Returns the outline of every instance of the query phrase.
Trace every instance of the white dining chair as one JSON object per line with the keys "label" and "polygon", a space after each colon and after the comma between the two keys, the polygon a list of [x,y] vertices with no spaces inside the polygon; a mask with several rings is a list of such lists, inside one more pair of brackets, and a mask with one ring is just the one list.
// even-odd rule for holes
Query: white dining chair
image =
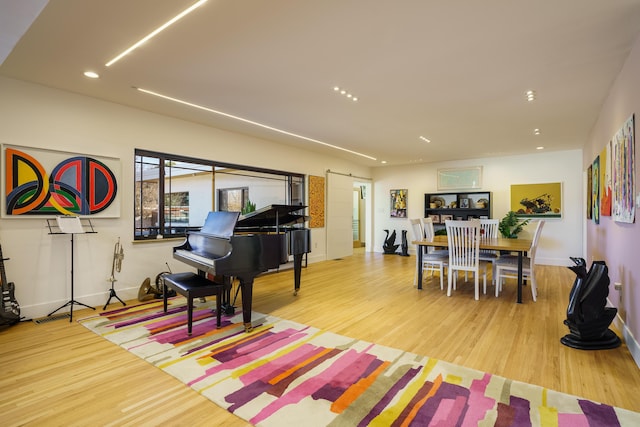
{"label": "white dining chair", "polygon": [[[440,286],[442,291],[444,288],[444,281],[445,267],[447,266],[448,258],[448,254],[444,251],[429,251],[429,247],[425,248],[418,248],[423,250],[422,262],[421,266],[417,265],[416,268],[422,268],[423,273],[428,272],[433,276],[436,271],[439,272],[440,278]],[[431,228],[431,236],[426,236],[421,219],[410,219],[411,228],[415,240],[421,240],[426,238],[430,240],[433,236],[433,228]]]}
{"label": "white dining chair", "polygon": [[486,262],[481,262],[479,258],[480,226],[479,220],[475,219],[470,221],[452,220],[447,220],[445,224],[447,232],[449,257],[448,270],[448,285],[447,296],[451,296],[451,291],[457,287],[457,278],[458,272],[472,272],[474,277],[475,285],[475,299],[479,301],[479,277],[482,270],[483,276],[483,290],[486,294]]}
{"label": "white dining chair", "polygon": [[[420,221],[423,228],[424,238],[428,240],[432,240],[435,235],[435,232],[432,218],[421,218]],[[445,249],[438,248],[431,246],[428,249],[428,253],[436,254],[448,257],[448,251]]]}
{"label": "white dining chair", "polygon": [[[527,280],[531,287],[532,296],[534,303],[537,299],[537,284],[535,274],[535,259],[538,243],[544,224],[545,220],[538,220],[532,240],[531,246],[526,257],[523,257],[522,264],[522,280]],[[495,264],[495,293],[497,298],[502,289],[503,283],[505,279],[518,279],[518,256],[514,255],[504,255],[499,257]]]}
{"label": "white dining chair", "polygon": [[[481,239],[490,239],[497,238],[499,233],[499,219],[480,219],[481,235]],[[496,284],[495,283],[495,260],[499,257],[499,253],[495,250],[481,249],[479,257],[481,261],[492,262],[492,283]]]}

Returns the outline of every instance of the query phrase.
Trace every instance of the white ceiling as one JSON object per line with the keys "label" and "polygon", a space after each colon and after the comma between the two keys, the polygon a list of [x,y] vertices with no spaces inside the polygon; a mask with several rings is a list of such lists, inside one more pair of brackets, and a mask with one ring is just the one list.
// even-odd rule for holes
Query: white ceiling
{"label": "white ceiling", "polygon": [[[109,68],[105,63],[197,0],[50,0],[0,67],[0,75],[58,88],[158,113],[341,156],[368,166],[429,162],[532,153],[538,145],[552,151],[581,148],[587,140],[608,91],[622,67],[640,30],[640,0],[385,0],[211,0]],[[374,160],[142,93],[133,87],[143,88],[322,142],[372,156]],[[0,16],[21,20],[36,13],[41,0],[0,0]],[[4,42],[19,38],[20,30],[1,25],[0,36]],[[360,98],[355,103],[333,91],[337,84]],[[87,79],[82,73],[90,68],[102,76],[97,80]],[[535,89],[538,99],[527,103],[525,91]],[[419,139],[420,134],[432,140],[429,144]]]}

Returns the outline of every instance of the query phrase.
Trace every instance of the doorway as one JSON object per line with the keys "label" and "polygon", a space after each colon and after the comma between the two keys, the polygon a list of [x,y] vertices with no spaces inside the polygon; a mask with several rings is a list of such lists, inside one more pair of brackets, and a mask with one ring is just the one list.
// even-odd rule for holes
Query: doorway
{"label": "doorway", "polygon": [[353,245],[353,249],[366,247],[364,239],[364,232],[363,228],[364,224],[364,219],[361,214],[364,208],[363,188],[359,187],[354,187],[353,192],[353,208],[352,223]]}

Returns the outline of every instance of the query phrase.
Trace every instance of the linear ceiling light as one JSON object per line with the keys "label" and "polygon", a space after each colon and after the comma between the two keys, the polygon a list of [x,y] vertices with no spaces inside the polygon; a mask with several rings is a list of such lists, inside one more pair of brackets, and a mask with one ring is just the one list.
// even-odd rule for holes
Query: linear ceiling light
{"label": "linear ceiling light", "polygon": [[174,102],[191,107],[206,111],[215,114],[234,119],[246,123],[266,129],[279,133],[315,143],[328,147],[346,152],[372,160],[377,160],[376,158],[354,151],[337,146],[314,139],[290,132],[259,123],[254,121],[219,111],[203,106],[175,98],[155,92],[141,88],[135,87],[136,90],[151,95]]}
{"label": "linear ceiling light", "polygon": [[123,57],[128,54],[153,37],[171,25],[190,13],[197,8],[204,4],[208,0],[200,0],[194,4],[180,13],[164,24],[156,29],[127,49],[111,60],[104,65],[108,67],[115,63]]}

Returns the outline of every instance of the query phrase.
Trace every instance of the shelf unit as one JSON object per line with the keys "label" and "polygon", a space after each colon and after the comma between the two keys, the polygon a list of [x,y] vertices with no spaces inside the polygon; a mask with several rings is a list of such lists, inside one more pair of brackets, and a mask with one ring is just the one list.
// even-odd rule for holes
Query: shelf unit
{"label": "shelf unit", "polygon": [[491,192],[481,191],[479,192],[433,193],[425,194],[424,209],[424,218],[432,217],[434,225],[438,228],[444,227],[445,219],[464,220],[475,218],[492,218],[491,201]]}

